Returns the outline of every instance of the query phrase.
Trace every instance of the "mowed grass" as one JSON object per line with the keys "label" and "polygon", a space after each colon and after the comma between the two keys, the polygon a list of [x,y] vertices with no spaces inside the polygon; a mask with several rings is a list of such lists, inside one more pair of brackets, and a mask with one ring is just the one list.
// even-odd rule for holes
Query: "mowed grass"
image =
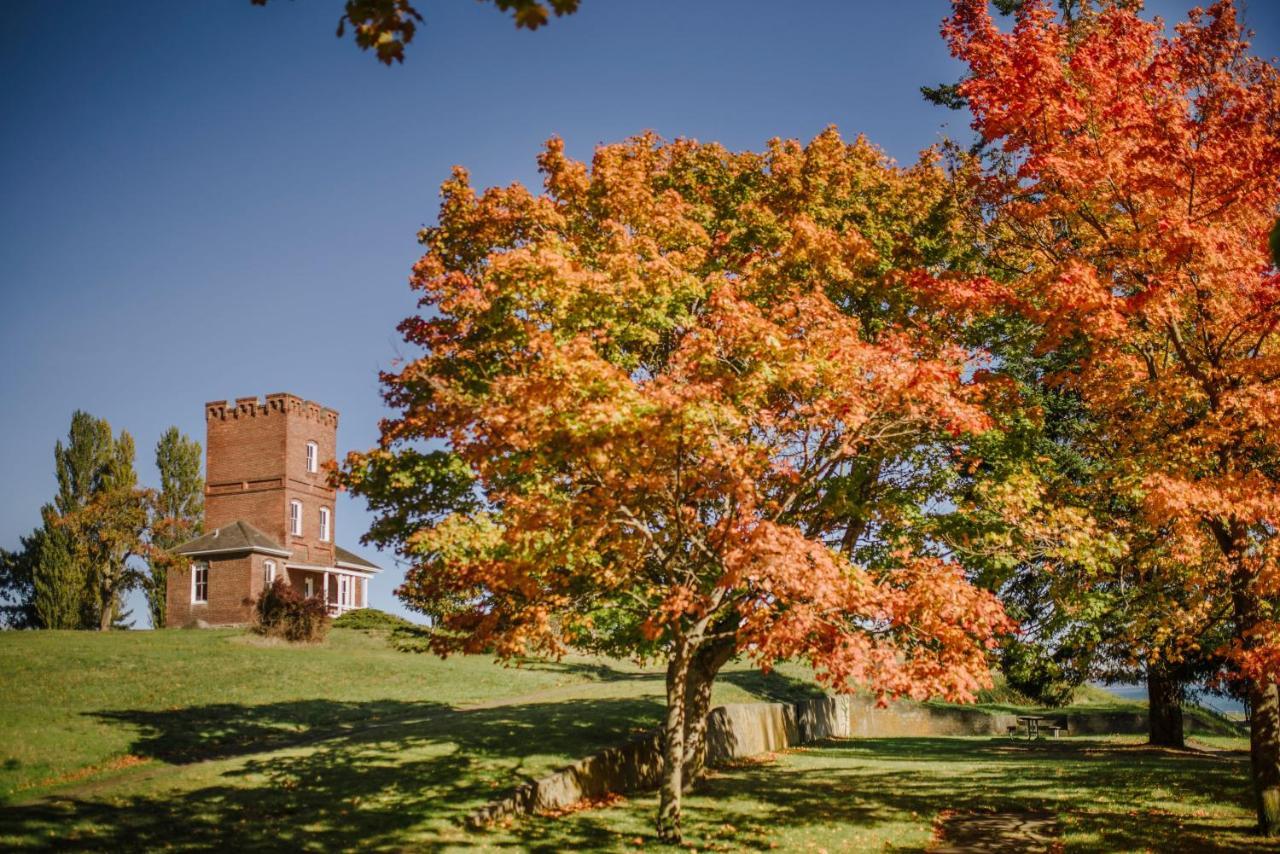
{"label": "mowed grass", "polygon": [[380,636],[336,629],[324,645],[310,648],[265,643],[238,630],[111,632],[0,632],[0,799],[26,796],[139,759],[178,764],[229,754],[255,752],[340,728],[440,708],[597,681],[587,661],[502,668],[486,658],[459,656],[447,660],[393,651]]}
{"label": "mowed grass", "polygon": [[[181,849],[602,849],[652,846],[653,796],[637,795],[612,806],[469,833],[461,825],[466,813],[519,784],[656,724],[662,712],[662,672],[619,662],[579,657],[507,668],[481,657],[438,658],[392,650],[381,635],[336,629],[322,647],[267,646],[238,631],[0,634],[0,778],[8,805],[0,809],[0,848],[55,846],[100,850]],[[1247,761],[1239,739],[1215,738],[1213,755],[1149,751],[1129,739],[1020,744],[1004,739],[882,739],[833,742],[722,770],[689,797],[689,839],[701,847],[863,850],[891,847],[921,848],[943,810],[1048,808],[1060,814],[1069,850],[1143,850],[1185,837],[1206,850],[1258,850],[1248,835]],[[797,699],[816,692],[800,666],[764,676],[740,664],[721,675],[714,702]]]}
{"label": "mowed grass", "polygon": [[[94,633],[56,632],[0,632],[0,795],[10,806],[0,813],[0,845],[78,841],[92,848],[214,845],[254,840],[319,846],[326,836],[320,823],[333,819],[331,846],[346,847],[374,840],[432,840],[455,833],[460,816],[507,789],[656,725],[662,713],[663,672],[618,661],[580,657],[503,666],[484,656],[446,658],[392,650],[383,635],[336,628],[321,646],[301,647],[267,643],[238,630]],[[736,667],[716,687],[716,703],[791,698],[816,692],[812,683]],[[366,805],[353,819],[336,820],[356,804]]]}
{"label": "mowed grass", "polygon": [[[1047,812],[1057,815],[1066,852],[1203,851],[1249,852],[1280,850],[1280,845],[1250,835],[1252,815],[1246,778],[1247,756],[1242,753],[1180,752],[1146,748],[1137,736],[1026,742],[988,737],[855,739],[830,741],[748,761],[718,771],[685,800],[685,844],[700,850],[868,851],[925,849],[933,840],[935,824],[944,813]],[[537,818],[475,836],[477,847],[496,849],[515,847],[549,851],[578,849],[623,850],[651,846],[656,796],[643,794],[602,809],[585,810],[555,819]]]}

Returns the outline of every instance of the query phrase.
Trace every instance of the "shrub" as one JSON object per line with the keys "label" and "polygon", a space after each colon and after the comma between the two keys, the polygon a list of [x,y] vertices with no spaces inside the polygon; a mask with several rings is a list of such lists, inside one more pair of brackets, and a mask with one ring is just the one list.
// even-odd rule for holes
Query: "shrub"
{"label": "shrub", "polygon": [[401,617],[373,608],[362,608],[346,612],[333,621],[333,627],[371,631],[389,631],[414,625]]}
{"label": "shrub", "polygon": [[279,637],[291,642],[315,643],[324,639],[331,624],[326,605],[319,597],[306,597],[296,588],[290,585],[282,578],[277,578],[272,585],[261,593],[254,605],[255,624],[254,630],[263,635]]}

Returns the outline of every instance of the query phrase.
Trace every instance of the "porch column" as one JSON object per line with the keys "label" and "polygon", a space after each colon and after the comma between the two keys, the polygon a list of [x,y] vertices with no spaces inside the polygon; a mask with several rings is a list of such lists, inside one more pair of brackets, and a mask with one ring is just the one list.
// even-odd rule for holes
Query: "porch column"
{"label": "porch column", "polygon": [[361,608],[369,608],[368,597],[368,578],[366,577],[361,579]]}
{"label": "porch column", "polygon": [[324,584],[324,601],[327,609],[330,601],[329,594],[329,572],[323,572]]}

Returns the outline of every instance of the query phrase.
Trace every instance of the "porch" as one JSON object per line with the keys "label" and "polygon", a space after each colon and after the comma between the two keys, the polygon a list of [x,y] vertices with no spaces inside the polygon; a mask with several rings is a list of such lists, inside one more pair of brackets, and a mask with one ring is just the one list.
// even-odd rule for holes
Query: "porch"
{"label": "porch", "polygon": [[286,564],[290,585],[301,588],[304,596],[320,598],[325,604],[329,614],[336,617],[348,611],[367,607],[369,573],[334,567],[325,567],[297,564]]}

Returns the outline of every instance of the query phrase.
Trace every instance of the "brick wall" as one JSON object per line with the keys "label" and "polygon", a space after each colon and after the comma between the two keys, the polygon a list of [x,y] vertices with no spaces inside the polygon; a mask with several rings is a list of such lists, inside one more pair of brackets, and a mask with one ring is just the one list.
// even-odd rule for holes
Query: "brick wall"
{"label": "brick wall", "polygon": [[207,603],[192,603],[192,562],[171,570],[168,578],[166,620],[167,627],[182,627],[201,620],[211,625],[243,625],[251,621],[252,606],[244,600],[256,598],[264,585],[264,560],[275,560],[278,573],[282,571],[283,560],[256,554],[246,554],[223,558],[212,557],[206,561],[209,565]]}
{"label": "brick wall", "polygon": [[[333,537],[336,530],[336,491],[328,486],[324,466],[336,458],[337,412],[289,394],[270,394],[262,401],[255,397],[238,398],[233,405],[220,400],[206,404],[207,446],[205,529],[212,530],[238,520],[248,522],[294,553],[294,562],[333,565]],[[289,505],[294,499],[302,503],[302,536],[294,537],[289,530]],[[318,451],[317,472],[306,471],[306,443],[315,441]],[[320,540],[319,508],[330,510],[330,538],[326,541]]]}
{"label": "brick wall", "polygon": [[[328,486],[325,466],[335,460],[338,412],[289,394],[268,394],[264,400],[252,397],[206,403],[206,454],[205,531],[211,531],[237,521],[247,522],[292,552],[291,562],[332,567],[337,526],[335,490]],[[183,626],[198,619],[213,624],[246,623],[250,618],[250,609],[243,600],[256,597],[263,587],[263,560],[276,560],[278,575],[285,576],[284,559],[252,554],[210,560],[209,603],[192,604],[190,566],[185,566],[171,574],[168,590],[168,626]],[[290,529],[290,504],[293,500],[301,503],[302,535],[294,536]],[[317,445],[317,471],[307,470],[307,446],[310,441]],[[321,541],[320,508],[329,510],[329,537]],[[317,575],[316,592],[323,591],[322,581]]]}

